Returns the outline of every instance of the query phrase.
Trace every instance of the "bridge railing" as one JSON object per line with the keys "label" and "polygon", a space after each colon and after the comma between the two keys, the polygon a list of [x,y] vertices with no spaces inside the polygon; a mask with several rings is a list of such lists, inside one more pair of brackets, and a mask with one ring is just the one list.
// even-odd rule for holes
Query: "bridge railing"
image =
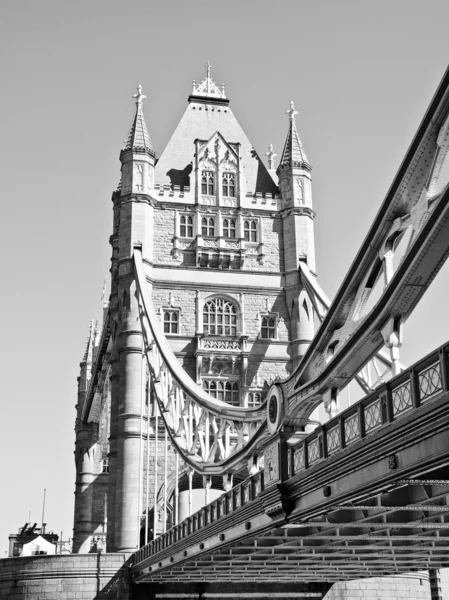
{"label": "bridge railing", "polygon": [[264,471],[260,471],[249,477],[180,523],[174,526],[168,531],[137,551],[133,556],[133,562],[136,564],[165,549],[209,525],[225,517],[234,511],[254,500],[264,488]]}
{"label": "bridge railing", "polygon": [[[418,362],[410,368],[384,384],[325,424],[320,426],[312,433],[297,444],[288,448],[288,474],[289,478],[299,474],[395,421],[400,419],[430,400],[449,390],[449,342]],[[137,564],[223,518],[256,499],[265,488],[264,471],[261,470],[236,486],[133,554],[133,563]]]}
{"label": "bridge railing", "polygon": [[332,456],[385,426],[401,418],[436,396],[449,389],[449,362],[448,358],[449,344],[445,345],[428,355],[409,369],[379,387],[372,393],[353,405],[325,424],[319,427],[311,434],[290,449],[289,464],[289,475],[293,476]]}

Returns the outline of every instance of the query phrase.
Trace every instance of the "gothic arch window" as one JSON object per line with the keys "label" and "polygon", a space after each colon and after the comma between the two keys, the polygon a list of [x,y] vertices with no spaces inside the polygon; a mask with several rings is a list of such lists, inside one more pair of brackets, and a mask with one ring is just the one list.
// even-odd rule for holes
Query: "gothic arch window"
{"label": "gothic arch window", "polygon": [[193,238],[193,217],[191,216],[182,215],[180,219],[180,237],[189,238]]}
{"label": "gothic arch window", "polygon": [[244,237],[245,241],[253,242],[257,242],[258,240],[257,229],[257,221],[255,220],[245,220],[244,223]]}
{"label": "gothic arch window", "polygon": [[261,317],[261,339],[276,339],[277,335],[276,326],[276,316],[272,315],[266,315]]}
{"label": "gothic arch window", "polygon": [[236,236],[236,223],[234,219],[224,219],[223,222],[223,236],[226,238],[235,238]]}
{"label": "gothic arch window", "polygon": [[218,297],[207,301],[204,305],[203,310],[203,332],[207,335],[212,335],[237,336],[237,325],[238,313],[236,305],[228,299]]}
{"label": "gothic arch window", "polygon": [[227,381],[211,379],[203,379],[203,389],[213,397],[234,406],[240,406],[239,391],[239,383],[236,381]]}
{"label": "gothic arch window", "polygon": [[203,217],[202,220],[202,235],[208,237],[215,236],[215,218],[213,217]]}
{"label": "gothic arch window", "polygon": [[234,197],[236,196],[235,173],[229,172],[224,172],[222,175],[222,192],[223,196],[228,197]]}
{"label": "gothic arch window", "polygon": [[203,170],[201,176],[201,193],[204,195],[215,195],[215,172],[207,170]]}

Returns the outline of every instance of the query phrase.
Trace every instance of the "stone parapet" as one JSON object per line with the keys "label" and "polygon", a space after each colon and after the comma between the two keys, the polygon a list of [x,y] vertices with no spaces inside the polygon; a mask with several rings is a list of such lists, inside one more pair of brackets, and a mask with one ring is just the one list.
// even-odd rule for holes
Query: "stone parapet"
{"label": "stone parapet", "polygon": [[49,555],[0,559],[0,598],[7,600],[104,600],[108,599],[121,600],[128,600],[129,596],[127,554],[90,554],[86,555],[78,554]]}

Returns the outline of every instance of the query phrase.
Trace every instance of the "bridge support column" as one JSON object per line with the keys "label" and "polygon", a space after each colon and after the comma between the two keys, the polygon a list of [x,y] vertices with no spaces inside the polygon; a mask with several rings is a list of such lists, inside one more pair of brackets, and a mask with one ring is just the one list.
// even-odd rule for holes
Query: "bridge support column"
{"label": "bridge support column", "polygon": [[395,376],[401,372],[399,357],[399,351],[402,345],[402,323],[400,318],[391,317],[390,319],[381,331],[386,347],[390,350],[390,354],[392,363],[392,375]]}
{"label": "bridge support column", "polygon": [[121,299],[122,311],[122,321],[118,335],[119,375],[119,400],[117,422],[116,501],[115,516],[115,552],[133,552],[139,547],[140,521],[139,508],[141,491],[140,484],[141,423],[141,413],[143,365],[142,356],[142,334],[137,301],[135,295],[135,285],[133,282],[127,289],[123,290]]}
{"label": "bridge support column", "polygon": [[81,464],[77,475],[76,488],[75,495],[76,493],[74,527],[73,552],[78,553],[89,553],[91,546],[92,532],[94,528],[92,521],[93,483],[95,478],[93,470],[93,464],[92,457],[93,447],[85,448],[81,459]]}

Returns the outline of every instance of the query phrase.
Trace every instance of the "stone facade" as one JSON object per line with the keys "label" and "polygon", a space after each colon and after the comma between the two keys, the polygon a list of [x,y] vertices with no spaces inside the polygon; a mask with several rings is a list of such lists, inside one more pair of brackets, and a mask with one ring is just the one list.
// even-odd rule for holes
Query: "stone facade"
{"label": "stone facade", "polygon": [[[207,91],[191,95],[185,112],[164,151],[158,159],[143,117],[141,88],[136,95],[136,115],[121,155],[121,183],[112,196],[113,216],[110,301],[105,307],[103,324],[92,325],[79,377],[75,449],[76,479],[74,527],[74,552],[87,553],[105,549],[114,553],[110,567],[120,570],[125,557],[145,541],[145,517],[148,513],[148,539],[170,525],[179,511],[175,475],[186,477],[187,468],[168,439],[151,390],[152,374],[144,359],[145,331],[142,324],[133,263],[134,248],[141,250],[147,283],[160,326],[175,356],[189,377],[214,397],[242,407],[259,405],[273,380],[286,377],[300,361],[314,336],[315,312],[301,278],[300,262],[306,265],[312,278],[316,275],[311,177],[311,168],[296,130],[294,105],[290,109],[286,144],[276,173],[264,166],[230,109],[229,102],[207,76]],[[428,578],[375,579],[335,584],[331,590],[318,588],[316,596],[332,600],[342,598],[430,598]],[[67,562],[66,587],[58,588],[58,598],[107,598],[108,590],[99,569],[108,564],[108,555],[73,557],[73,564]],[[70,570],[80,568],[95,573],[97,588],[93,597],[89,575],[79,596],[70,596]],[[132,597],[157,597],[157,590],[137,585]],[[116,597],[127,597],[127,586],[121,574],[116,581]],[[28,598],[26,584],[13,598]],[[207,597],[207,592],[190,591],[193,597]],[[59,578],[63,557],[54,563]],[[39,563],[52,571],[53,563]]]}

